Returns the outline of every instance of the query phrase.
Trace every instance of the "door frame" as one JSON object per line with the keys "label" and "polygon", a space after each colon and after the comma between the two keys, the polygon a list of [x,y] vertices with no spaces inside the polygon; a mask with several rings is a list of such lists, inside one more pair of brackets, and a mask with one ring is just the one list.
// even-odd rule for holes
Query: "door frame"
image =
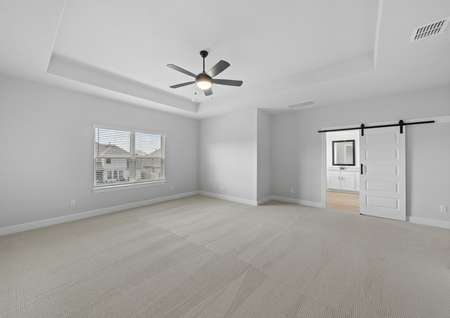
{"label": "door frame", "polygon": [[[321,173],[321,199],[320,206],[323,208],[327,208],[327,188],[328,183],[327,176],[328,169],[327,164],[327,133],[322,133],[322,154],[321,158],[322,162]],[[353,124],[323,128],[324,129],[338,129],[349,128],[361,125],[359,123],[357,124]],[[360,211],[359,214],[361,214]]]}
{"label": "door frame", "polygon": [[[326,133],[322,133],[322,158],[321,181],[321,206],[326,209],[327,206],[327,164],[327,144]],[[355,127],[360,126],[361,123],[351,123],[351,124],[321,128],[321,130],[336,129],[342,129]],[[370,122],[364,124],[368,126],[375,125],[383,125],[392,123],[395,119],[390,121]],[[407,121],[415,121],[432,119],[436,119],[437,117],[431,118],[421,118],[407,119]],[[405,173],[405,180],[406,178],[406,171]],[[408,211],[406,211],[406,212],[408,216]],[[361,211],[359,214],[361,215]]]}
{"label": "door frame", "polygon": [[[322,153],[321,184],[321,207],[326,209],[327,187],[327,168],[326,153],[327,149],[326,138],[326,133],[322,133]],[[416,121],[435,120],[435,124],[441,124],[450,122],[450,116],[445,115],[441,116],[424,117],[416,118],[408,118],[402,119],[408,121]],[[325,127],[320,128],[321,130],[349,128],[358,126],[362,123],[353,123],[351,124],[341,125],[337,126]],[[370,122],[364,123],[367,125],[380,125],[389,124],[396,120],[395,120],[376,122]],[[409,213],[407,201],[407,191],[405,192],[406,210],[406,217],[408,221],[410,215]],[[407,169],[405,175],[405,179],[407,179]],[[407,158],[404,159],[407,161]]]}

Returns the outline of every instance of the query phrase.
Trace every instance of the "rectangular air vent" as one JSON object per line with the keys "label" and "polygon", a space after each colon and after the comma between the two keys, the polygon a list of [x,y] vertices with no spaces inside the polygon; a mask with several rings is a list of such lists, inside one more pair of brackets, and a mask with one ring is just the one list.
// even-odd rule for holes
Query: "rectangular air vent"
{"label": "rectangular air vent", "polygon": [[298,103],[293,105],[289,105],[288,107],[292,109],[303,109],[312,107],[312,104],[313,106],[315,102],[311,100],[310,101],[306,101]]}
{"label": "rectangular air vent", "polygon": [[444,32],[447,27],[448,23],[448,19],[442,19],[442,20],[426,25],[420,27],[415,30],[414,31],[411,38],[411,41],[416,41],[440,34],[440,33]]}

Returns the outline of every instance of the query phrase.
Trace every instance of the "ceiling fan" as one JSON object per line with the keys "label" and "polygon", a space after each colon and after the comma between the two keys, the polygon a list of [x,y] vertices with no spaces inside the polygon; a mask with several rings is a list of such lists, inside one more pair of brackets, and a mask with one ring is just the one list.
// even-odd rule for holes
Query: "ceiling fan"
{"label": "ceiling fan", "polygon": [[230,66],[231,64],[225,60],[221,60],[217,63],[207,72],[205,72],[205,59],[208,55],[207,50],[203,50],[199,53],[203,60],[203,71],[197,75],[183,68],[173,64],[167,64],[168,67],[192,77],[196,80],[173,85],[169,87],[173,88],[177,88],[189,85],[194,84],[204,92],[205,96],[209,96],[213,94],[212,89],[213,84],[221,85],[236,86],[241,86],[244,82],[240,80],[217,79],[213,78],[218,75]]}

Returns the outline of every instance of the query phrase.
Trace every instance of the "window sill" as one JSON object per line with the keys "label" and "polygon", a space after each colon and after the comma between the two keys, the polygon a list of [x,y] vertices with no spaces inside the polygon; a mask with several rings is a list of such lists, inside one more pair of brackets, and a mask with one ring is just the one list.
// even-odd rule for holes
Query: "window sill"
{"label": "window sill", "polygon": [[124,184],[120,184],[101,186],[94,186],[93,189],[94,192],[103,192],[117,190],[124,190],[136,188],[140,188],[167,183],[167,179],[163,179],[163,180],[154,181],[142,182],[128,183]]}

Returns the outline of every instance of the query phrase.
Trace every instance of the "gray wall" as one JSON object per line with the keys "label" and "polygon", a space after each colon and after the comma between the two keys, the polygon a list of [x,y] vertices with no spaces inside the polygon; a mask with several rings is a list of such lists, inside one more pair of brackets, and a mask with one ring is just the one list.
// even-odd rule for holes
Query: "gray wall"
{"label": "gray wall", "polygon": [[[0,77],[0,171],[0,226],[5,226],[72,214],[89,210],[197,190],[198,148],[199,122],[195,120],[60,89],[17,79]],[[166,133],[167,137],[166,167],[167,183],[98,192],[93,191],[93,124],[100,124],[113,127],[134,128]],[[76,206],[72,209],[69,204],[72,199],[76,199]]]}
{"label": "gray wall", "polygon": [[[322,136],[315,132],[321,128],[367,122],[385,121],[443,115],[450,115],[450,87],[373,99],[331,107],[279,113],[270,115],[261,110],[247,109],[199,121],[22,80],[0,77],[0,132],[2,136],[0,162],[0,226],[18,224],[180,193],[202,190],[252,201],[262,201],[271,195],[275,195],[316,202],[321,201],[322,149]],[[133,187],[118,190],[92,191],[93,149],[93,124],[164,132],[167,136],[167,183]],[[407,189],[409,214],[418,217],[448,220],[450,215],[439,212],[439,205],[450,205],[450,124],[407,127]],[[71,208],[69,202],[76,199],[76,206]]]}
{"label": "gray wall", "polygon": [[215,193],[253,201],[257,200],[257,109],[239,111],[216,117],[208,118],[201,120],[200,133],[200,187],[202,191]]}
{"label": "gray wall", "polygon": [[[272,116],[272,193],[276,195],[298,199],[319,202],[321,198],[322,152],[322,135],[316,132],[321,128],[367,122],[387,121],[443,115],[450,116],[450,86],[414,93],[402,94],[339,105],[332,107],[283,112]],[[449,221],[449,214],[440,213],[439,204],[450,205],[450,123],[438,125],[426,126],[412,126],[407,128],[407,206],[411,216]]]}
{"label": "gray wall", "polygon": [[450,123],[440,125],[416,127],[412,127],[408,128],[407,141],[407,164],[406,168],[407,174],[407,208],[411,211],[410,215],[419,217],[450,221],[450,212],[445,213],[441,213],[439,209],[439,205],[445,205],[450,208]]}

